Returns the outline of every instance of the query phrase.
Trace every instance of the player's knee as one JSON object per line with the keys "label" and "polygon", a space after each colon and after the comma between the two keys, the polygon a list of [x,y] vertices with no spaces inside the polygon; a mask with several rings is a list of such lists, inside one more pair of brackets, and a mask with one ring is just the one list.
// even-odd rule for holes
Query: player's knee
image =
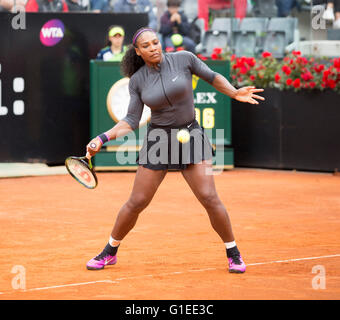
{"label": "player's knee", "polygon": [[204,190],[200,195],[200,200],[202,204],[205,208],[213,208],[216,206],[220,205],[220,201],[218,196],[216,192],[214,191],[208,190]]}
{"label": "player's knee", "polygon": [[141,195],[137,195],[132,197],[128,200],[127,204],[130,209],[135,212],[139,212],[146,208],[150,202],[150,198],[142,194]]}

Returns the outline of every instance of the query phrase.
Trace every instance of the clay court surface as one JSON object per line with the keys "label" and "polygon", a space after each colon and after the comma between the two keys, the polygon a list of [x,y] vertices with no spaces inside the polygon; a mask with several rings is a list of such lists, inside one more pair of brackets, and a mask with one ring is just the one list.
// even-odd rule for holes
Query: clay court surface
{"label": "clay court surface", "polygon": [[[117,299],[121,300],[196,299],[200,300],[259,299],[340,299],[340,177],[331,174],[245,169],[236,168],[215,177],[218,192],[230,215],[236,240],[247,265],[246,274],[228,274],[224,245],[211,227],[207,215],[192,193],[179,172],[169,172],[148,208],[142,213],[135,228],[123,241],[118,252],[118,263],[99,271],[88,271],[85,266],[87,261],[100,252],[107,242],[118,210],[127,199],[134,181],[135,172],[98,173],[99,184],[96,190],[87,190],[67,175],[0,179],[0,299]],[[13,289],[14,266],[20,266],[25,272],[25,289]],[[324,276],[323,288],[315,289],[315,284],[323,285],[317,276]]]}

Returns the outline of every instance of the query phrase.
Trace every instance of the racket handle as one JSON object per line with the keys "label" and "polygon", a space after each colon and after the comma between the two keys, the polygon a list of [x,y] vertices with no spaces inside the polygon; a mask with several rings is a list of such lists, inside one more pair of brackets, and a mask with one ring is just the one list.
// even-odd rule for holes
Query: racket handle
{"label": "racket handle", "polygon": [[[92,142],[90,145],[91,150],[92,149],[94,149],[98,146],[96,144]],[[91,156],[89,152],[87,150],[86,157],[86,158],[90,160],[92,156]]]}

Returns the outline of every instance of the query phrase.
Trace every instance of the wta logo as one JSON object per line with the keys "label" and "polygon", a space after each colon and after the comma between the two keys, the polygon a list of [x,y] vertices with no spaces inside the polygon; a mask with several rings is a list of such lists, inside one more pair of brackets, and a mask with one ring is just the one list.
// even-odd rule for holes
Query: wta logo
{"label": "wta logo", "polygon": [[65,28],[63,22],[57,19],[53,19],[45,23],[40,32],[40,40],[43,45],[46,46],[50,47],[55,45],[60,42],[63,38],[64,36],[64,32]]}

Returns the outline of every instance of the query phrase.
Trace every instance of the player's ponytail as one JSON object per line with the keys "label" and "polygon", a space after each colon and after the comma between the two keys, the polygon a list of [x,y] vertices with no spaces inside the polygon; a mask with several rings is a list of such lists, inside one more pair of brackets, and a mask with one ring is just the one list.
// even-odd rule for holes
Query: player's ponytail
{"label": "player's ponytail", "polygon": [[140,68],[145,64],[144,60],[139,56],[137,54],[133,45],[130,45],[127,50],[122,60],[121,65],[121,71],[124,76],[129,78]]}

